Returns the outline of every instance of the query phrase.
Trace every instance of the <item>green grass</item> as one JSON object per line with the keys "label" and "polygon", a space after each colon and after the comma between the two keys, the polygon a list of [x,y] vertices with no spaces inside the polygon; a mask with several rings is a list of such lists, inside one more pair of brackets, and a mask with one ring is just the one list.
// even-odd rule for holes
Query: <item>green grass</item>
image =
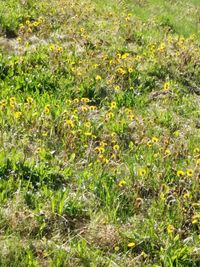
{"label": "green grass", "polygon": [[199,104],[200,98],[199,1],[168,1],[160,0],[108,1],[70,0],[54,1],[10,1],[0,1],[0,204],[0,266],[121,266],[179,266],[188,267],[199,266],[200,250],[199,242],[200,218],[199,186],[200,168],[200,111]]}

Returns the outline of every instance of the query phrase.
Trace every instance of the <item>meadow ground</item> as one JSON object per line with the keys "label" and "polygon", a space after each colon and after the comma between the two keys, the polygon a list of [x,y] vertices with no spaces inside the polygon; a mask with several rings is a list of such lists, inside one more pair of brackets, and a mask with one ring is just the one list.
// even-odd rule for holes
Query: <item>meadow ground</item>
{"label": "meadow ground", "polygon": [[69,266],[107,266],[111,267],[154,266],[180,266],[187,267],[200,266],[200,0],[175,0],[171,1],[159,0],[42,0],[3,0],[0,4],[0,248],[0,266],[50,266],[54,267]]}

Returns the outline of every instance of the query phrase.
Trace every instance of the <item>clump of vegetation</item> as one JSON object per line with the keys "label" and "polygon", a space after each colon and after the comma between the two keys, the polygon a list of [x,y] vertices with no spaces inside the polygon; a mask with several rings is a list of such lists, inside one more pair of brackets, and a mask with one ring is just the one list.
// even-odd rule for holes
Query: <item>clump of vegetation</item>
{"label": "clump of vegetation", "polygon": [[198,1],[175,1],[172,6],[171,1],[92,1],[88,0],[42,1],[14,1],[10,0],[0,4],[0,88],[0,163],[0,213],[1,239],[0,266],[199,266],[200,208],[199,196],[200,160],[199,104],[200,87],[199,12],[200,7]]}

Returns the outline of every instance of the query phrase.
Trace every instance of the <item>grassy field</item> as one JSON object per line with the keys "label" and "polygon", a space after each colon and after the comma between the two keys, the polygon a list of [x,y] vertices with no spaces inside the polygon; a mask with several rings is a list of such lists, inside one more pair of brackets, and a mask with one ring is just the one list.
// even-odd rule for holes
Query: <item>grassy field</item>
{"label": "grassy field", "polygon": [[68,267],[82,266],[99,267],[138,267],[142,266],[157,267],[189,267],[200,266],[200,0],[194,0],[101,0],[6,0],[0,0],[0,248],[0,266],[29,267],[35,266]]}

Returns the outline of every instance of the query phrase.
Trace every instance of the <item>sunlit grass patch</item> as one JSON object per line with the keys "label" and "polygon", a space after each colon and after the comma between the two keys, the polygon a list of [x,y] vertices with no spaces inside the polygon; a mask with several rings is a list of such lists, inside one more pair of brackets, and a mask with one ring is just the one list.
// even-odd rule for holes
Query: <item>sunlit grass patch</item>
{"label": "sunlit grass patch", "polygon": [[115,1],[92,1],[88,0],[60,1],[8,1],[0,4],[0,175],[0,241],[2,249],[0,253],[0,265],[5,266],[166,266],[199,266],[199,221],[200,130],[199,117],[200,113],[199,44],[199,1],[159,1],[155,0]]}

